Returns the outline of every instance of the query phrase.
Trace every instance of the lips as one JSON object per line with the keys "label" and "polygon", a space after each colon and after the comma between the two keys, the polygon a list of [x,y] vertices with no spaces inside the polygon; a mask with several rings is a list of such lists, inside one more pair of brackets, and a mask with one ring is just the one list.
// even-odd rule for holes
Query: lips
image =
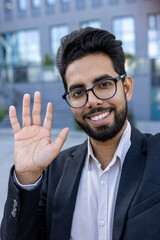
{"label": "lips", "polygon": [[93,116],[89,118],[93,121],[98,121],[103,119],[109,115],[110,113],[111,112],[107,112],[94,116]]}
{"label": "lips", "polygon": [[108,111],[101,113],[98,114],[97,112],[96,116],[94,113],[94,117],[92,114],[89,118],[88,116],[88,120],[94,125],[99,126],[106,124],[110,117],[112,110],[110,111]]}
{"label": "lips", "polygon": [[106,124],[106,123],[109,119],[112,112],[113,111],[115,111],[115,107],[113,106],[109,106],[111,107],[100,107],[92,109],[91,108],[89,112],[84,113],[82,117],[85,122],[85,118],[87,121],[88,119],[90,123],[94,125],[102,125]]}

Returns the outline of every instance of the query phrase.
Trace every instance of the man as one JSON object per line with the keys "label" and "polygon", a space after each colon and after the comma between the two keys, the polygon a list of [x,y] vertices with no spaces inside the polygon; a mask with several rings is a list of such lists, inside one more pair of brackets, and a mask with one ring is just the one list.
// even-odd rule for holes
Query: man
{"label": "man", "polygon": [[16,111],[14,107],[10,106],[10,118],[15,137],[15,165],[12,169],[10,174],[8,195],[5,207],[1,230],[1,240],[29,240],[33,239],[72,240],[158,240],[160,236],[160,158],[159,150],[160,142],[159,136],[144,135],[130,125],[127,119],[127,102],[131,100],[133,84],[132,78],[126,75],[124,65],[124,54],[121,46],[121,42],[115,39],[114,35],[104,30],[89,28],[74,31],[63,38],[57,56],[57,66],[61,75],[66,91],[63,97],[70,106],[76,121],[88,135],[88,140],[81,145],[73,147],[60,153],[61,148],[67,137],[68,127],[62,130],[53,144],[50,138],[52,122],[53,108],[52,104],[48,103],[46,116],[42,127],[41,124],[41,96],[39,92],[35,92],[32,120],[30,114],[30,98],[28,94],[24,95],[22,116],[23,124],[21,129],[16,116]]}

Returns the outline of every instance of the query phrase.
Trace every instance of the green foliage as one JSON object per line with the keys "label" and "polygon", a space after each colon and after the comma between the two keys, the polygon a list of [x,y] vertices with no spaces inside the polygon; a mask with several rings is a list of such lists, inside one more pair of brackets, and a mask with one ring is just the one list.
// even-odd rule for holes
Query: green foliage
{"label": "green foliage", "polygon": [[4,109],[0,109],[0,123],[2,121],[6,114],[5,110]]}
{"label": "green foliage", "polygon": [[44,66],[52,66],[53,65],[52,61],[49,56],[48,54],[45,55]]}
{"label": "green foliage", "polygon": [[125,58],[127,59],[134,60],[134,56],[133,55],[129,53],[125,53]]}

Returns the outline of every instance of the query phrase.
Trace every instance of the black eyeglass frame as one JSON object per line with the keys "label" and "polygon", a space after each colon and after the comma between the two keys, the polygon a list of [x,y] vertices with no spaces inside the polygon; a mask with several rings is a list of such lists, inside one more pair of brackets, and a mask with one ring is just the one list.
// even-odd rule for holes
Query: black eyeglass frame
{"label": "black eyeglass frame", "polygon": [[107,98],[100,98],[96,95],[94,91],[94,87],[98,84],[100,83],[98,82],[92,86],[93,87],[85,90],[83,90],[86,94],[86,102],[80,107],[75,107],[71,106],[69,102],[67,100],[66,96],[69,95],[70,92],[75,91],[74,89],[68,92],[65,92],[62,96],[62,97],[67,103],[70,107],[77,109],[82,108],[87,103],[88,99],[88,92],[91,91],[92,91],[92,92],[98,99],[102,100],[106,100],[110,99],[115,96],[115,95],[117,91],[117,83],[118,81],[123,79],[126,75],[127,74],[122,74],[124,75],[119,76],[116,78],[110,78],[106,80],[110,80],[114,81],[115,85],[115,92],[111,97]]}

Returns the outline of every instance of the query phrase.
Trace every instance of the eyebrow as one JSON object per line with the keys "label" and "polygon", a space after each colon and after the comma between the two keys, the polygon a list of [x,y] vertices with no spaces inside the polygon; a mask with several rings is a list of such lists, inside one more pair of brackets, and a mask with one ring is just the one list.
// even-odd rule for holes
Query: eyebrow
{"label": "eyebrow", "polygon": [[105,74],[101,76],[96,78],[92,81],[93,83],[94,84],[98,82],[107,78],[108,79],[113,79],[113,77],[111,75]]}
{"label": "eyebrow", "polygon": [[[98,77],[93,80],[92,83],[94,84],[106,78],[110,79],[114,78],[110,75],[106,74],[103,75]],[[69,89],[69,91],[70,91],[77,88],[84,88],[85,86],[85,84],[80,83],[78,84],[72,84]]]}
{"label": "eyebrow", "polygon": [[69,91],[74,90],[72,89],[83,88],[85,87],[85,84],[72,84],[69,89]]}

